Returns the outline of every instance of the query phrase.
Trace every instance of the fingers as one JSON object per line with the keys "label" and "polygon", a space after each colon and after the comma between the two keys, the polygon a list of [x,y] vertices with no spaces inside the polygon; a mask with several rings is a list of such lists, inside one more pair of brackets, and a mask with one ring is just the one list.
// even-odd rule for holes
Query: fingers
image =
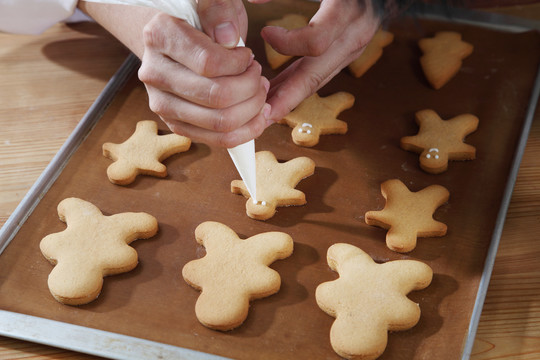
{"label": "fingers", "polygon": [[269,84],[265,78],[261,78],[258,89],[253,96],[244,101],[229,107],[219,108],[212,108],[196,104],[185,100],[172,93],[159,90],[147,85],[147,91],[149,95],[149,105],[151,110],[163,119],[177,119],[188,124],[216,132],[230,132],[242,126],[258,115],[265,104],[267,91]]}
{"label": "fingers", "polygon": [[198,75],[182,65],[158,53],[147,52],[143,59],[143,64],[139,70],[139,79],[148,86],[163,91],[168,92],[193,103],[211,108],[222,108],[232,106],[248,99],[259,90],[261,79],[261,65],[257,62],[253,62],[242,74],[235,76],[225,76],[209,78]]}
{"label": "fingers", "polygon": [[165,55],[178,63],[182,64],[199,75],[207,77],[214,77],[226,75],[236,75],[244,72],[252,61],[253,55],[250,49],[244,48],[227,49],[223,46],[215,42],[205,34],[195,29],[184,21],[165,14],[158,14],[144,27],[143,34],[145,53],[151,51]]}
{"label": "fingers", "polygon": [[[265,103],[270,81],[261,76],[262,66],[254,60],[250,49],[244,48],[227,49],[206,34],[195,29],[185,22],[165,14],[158,14],[145,27],[143,34],[145,48],[139,73],[139,79],[145,84],[149,97],[150,109],[154,112],[175,132],[189,137],[194,141],[199,141],[220,146],[234,146],[258,136],[270,124],[267,120],[271,107]],[[206,11],[207,25],[218,23],[229,17],[235,22],[234,16],[242,17],[237,7],[238,0],[201,0],[202,11]],[[213,17],[212,11],[203,9],[211,2],[215,3],[221,1],[226,9],[232,5],[234,10],[221,17]],[[213,36],[219,38],[214,31]]]}
{"label": "fingers", "polygon": [[263,28],[261,32],[262,37],[278,52],[286,55],[299,56],[319,56],[326,52],[335,40],[341,36],[341,34],[349,28],[352,21],[359,16],[361,10],[357,0],[326,0],[321,2],[320,8],[310,21],[308,26],[299,29],[289,30],[280,27],[270,26]]}
{"label": "fingers", "polygon": [[267,102],[272,106],[270,117],[273,121],[279,121],[302,101],[311,95],[323,86],[346,66],[360,55],[366,45],[372,37],[379,25],[378,20],[372,13],[365,11],[356,14],[354,19],[348,24],[348,29],[332,40],[328,48],[318,56],[305,56],[297,60],[272,80]]}
{"label": "fingers", "polygon": [[173,132],[189,137],[193,142],[203,142],[209,145],[231,148],[244,143],[261,135],[265,128],[273,123],[266,120],[270,111],[270,105],[266,104],[256,116],[240,127],[228,132],[217,132],[198,127],[182,121],[172,120],[165,118],[163,120]]}
{"label": "fingers", "polygon": [[241,34],[245,35],[247,28],[247,17],[244,6],[236,0],[198,0],[197,10],[204,32],[209,35],[212,40],[221,45],[227,48],[233,48],[238,44]]}

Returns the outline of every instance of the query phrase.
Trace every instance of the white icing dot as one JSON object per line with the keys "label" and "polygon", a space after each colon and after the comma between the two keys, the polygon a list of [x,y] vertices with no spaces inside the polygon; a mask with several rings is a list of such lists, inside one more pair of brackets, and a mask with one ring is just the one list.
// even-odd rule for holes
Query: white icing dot
{"label": "white icing dot", "polygon": [[430,154],[426,154],[426,158],[429,158],[427,159],[431,158],[431,155]]}
{"label": "white icing dot", "polygon": [[307,134],[311,134],[311,130],[307,130],[306,132]]}
{"label": "white icing dot", "polygon": [[439,155],[435,155],[435,159],[439,159]]}

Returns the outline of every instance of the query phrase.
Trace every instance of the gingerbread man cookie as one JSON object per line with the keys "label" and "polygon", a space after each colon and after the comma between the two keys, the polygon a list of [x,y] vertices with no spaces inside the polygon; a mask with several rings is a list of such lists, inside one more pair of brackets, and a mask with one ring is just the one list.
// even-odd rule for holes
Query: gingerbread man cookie
{"label": "gingerbread man cookie", "polygon": [[[265,25],[272,26],[276,26],[284,28],[288,30],[292,30],[303,27],[308,25],[308,19],[304,16],[296,14],[286,14],[283,18],[275,20],[268,21]],[[265,41],[264,43],[266,56],[268,63],[273,70],[278,68],[292,58],[292,56],[282,54],[278,52],[274,49]]]}
{"label": "gingerbread man cookie", "polygon": [[411,192],[400,180],[394,179],[381,183],[381,192],[386,201],[384,209],[380,211],[368,211],[365,215],[365,221],[368,225],[372,225],[387,229],[386,244],[392,250],[398,252],[410,252],[416,247],[417,237],[438,237],[446,235],[447,229],[446,225],[433,219],[433,214],[437,208],[449,200],[449,191],[441,185],[431,185],[417,192]]}
{"label": "gingerbread man cookie", "polygon": [[167,169],[165,165],[160,162],[174,154],[187,151],[190,147],[192,141],[188,138],[177,134],[158,135],[158,127],[156,122],[151,120],[138,121],[134,134],[127,140],[121,144],[107,143],[103,144],[103,155],[115,161],[107,169],[107,173],[109,180],[113,183],[120,185],[126,185],[132,183],[138,174],[152,175],[158,177],[165,177],[167,174]]}
{"label": "gingerbread man cookie", "polygon": [[293,128],[292,134],[293,142],[299,146],[312,147],[319,143],[320,135],[333,134],[345,134],[348,129],[347,123],[341,120],[337,119],[338,114],[354,105],[355,98],[352,94],[345,92],[338,92],[326,97],[321,97],[316,93],[311,96],[298,105],[294,110],[278,122],[281,124],[286,124]]}
{"label": "gingerbread man cookie", "polygon": [[385,350],[388,339],[388,331],[399,331],[409,329],[416,325],[420,317],[420,306],[406,297],[410,291],[425,289],[431,282],[433,273],[430,267],[422,262],[411,260],[399,260],[378,264],[366,253],[353,245],[339,243],[331,246],[328,250],[327,256],[328,266],[339,274],[339,279],[321,284],[316,288],[316,300],[319,307],[335,319],[330,331],[330,341],[334,351],[344,358],[369,360],[378,358]]}
{"label": "gingerbread man cookie", "polygon": [[421,66],[428,81],[434,89],[439,89],[458,73],[462,65],[462,60],[469,56],[473,51],[473,45],[461,40],[461,34],[456,32],[448,31],[437,32],[433,38],[426,38],[419,40],[419,46],[424,55],[420,59]]}
{"label": "gingerbread man cookie", "polygon": [[275,213],[278,206],[302,205],[306,204],[305,194],[299,190],[295,189],[296,185],[303,179],[313,174],[315,167],[315,163],[310,159],[306,157],[299,157],[288,161],[284,163],[279,163],[271,152],[267,151],[256,152],[257,203],[253,201],[243,181],[239,180],[233,180],[231,184],[231,191],[236,194],[242,194],[248,199],[246,203],[247,215],[253,219],[262,220],[266,220],[272,217]]}
{"label": "gingerbread man cookie", "polygon": [[383,48],[389,45],[394,40],[394,35],[390,32],[380,29],[376,33],[371,40],[367,45],[361,55],[348,66],[349,69],[353,75],[357,78],[361,77],[364,73],[376,63],[383,54]]}
{"label": "gingerbread man cookie", "polygon": [[98,208],[89,202],[76,198],[66,198],[58,204],[58,213],[61,221],[67,223],[67,227],[64,231],[48,235],[41,240],[40,247],[42,253],[51,263],[55,265],[48,278],[48,286],[55,299],[62,303],[70,305],[80,305],[88,303],[97,298],[101,291],[104,276],[117,274],[129,271],[136,267],[138,260],[137,252],[127,244],[137,239],[145,239],[154,236],[158,230],[157,220],[151,215],[144,213],[122,213],[109,216],[104,216]]}
{"label": "gingerbread man cookie", "polygon": [[279,291],[281,284],[281,280],[279,274],[268,266],[275,261],[289,257],[293,251],[293,239],[288,235],[281,232],[268,232],[259,234],[244,240],[239,238],[233,230],[221,223],[208,221],[201,224],[196,228],[195,233],[197,242],[205,247],[206,255],[202,258],[191,261],[183,267],[182,274],[186,282],[193,287],[202,291],[195,305],[195,312],[198,319],[202,324],[210,328],[224,331],[233,329],[241,325],[248,316],[249,304],[251,300],[269,296]]}
{"label": "gingerbread man cookie", "polygon": [[415,152],[420,154],[420,167],[425,171],[434,174],[438,174],[447,170],[449,160],[471,160],[476,158],[476,151],[475,147],[464,143],[464,138],[477,129],[479,120],[476,116],[469,114],[463,114],[455,117],[449,120],[442,120],[436,112],[428,109],[416,112],[416,121],[419,126],[419,131],[417,135],[413,136],[408,136],[401,138],[400,145],[404,150]]}

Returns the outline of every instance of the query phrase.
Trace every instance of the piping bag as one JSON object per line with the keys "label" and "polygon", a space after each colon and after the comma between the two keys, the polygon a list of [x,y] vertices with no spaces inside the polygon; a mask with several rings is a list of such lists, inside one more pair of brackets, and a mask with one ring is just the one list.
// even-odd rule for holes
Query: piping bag
{"label": "piping bag", "polygon": [[[197,4],[197,0],[84,0],[90,2],[129,5],[144,6],[154,8],[164,12],[170,15],[184,20],[197,29],[202,31],[202,27],[196,10]],[[227,149],[250,195],[253,202],[257,204],[256,189],[256,175],[255,152],[254,139],[233,148]],[[241,38],[236,46],[246,46]]]}

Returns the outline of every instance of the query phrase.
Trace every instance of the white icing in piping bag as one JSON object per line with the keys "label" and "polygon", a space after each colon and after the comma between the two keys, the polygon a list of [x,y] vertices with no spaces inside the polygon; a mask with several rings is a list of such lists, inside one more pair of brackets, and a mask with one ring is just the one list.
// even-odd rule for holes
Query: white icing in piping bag
{"label": "white icing in piping bag", "polygon": [[[168,14],[184,20],[197,29],[202,30],[196,9],[197,5],[197,0],[84,0],[90,2],[131,5],[144,6],[158,9]],[[254,139],[230,149],[228,151],[254,203],[257,203],[256,190],[256,175],[255,152]],[[239,43],[236,46],[246,46],[240,37]]]}

